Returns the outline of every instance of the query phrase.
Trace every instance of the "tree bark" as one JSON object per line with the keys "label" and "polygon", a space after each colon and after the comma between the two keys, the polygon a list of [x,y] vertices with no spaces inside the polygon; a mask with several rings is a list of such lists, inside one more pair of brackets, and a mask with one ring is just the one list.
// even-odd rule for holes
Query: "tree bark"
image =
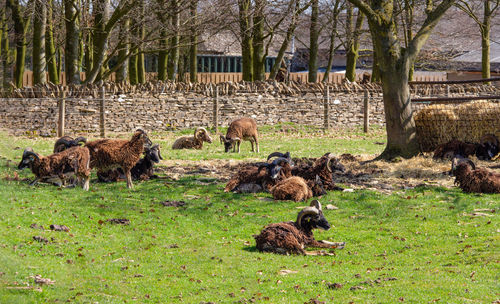
{"label": "tree bark", "polygon": [[198,4],[198,0],[191,0],[190,10],[190,14],[192,19],[192,24],[190,40],[189,57],[189,70],[190,82],[195,83],[197,82],[197,62],[198,34],[198,17],[197,12]]}
{"label": "tree bark", "polygon": [[353,28],[351,24],[347,24],[352,34],[350,41],[348,41],[346,69],[346,73],[345,78],[352,82],[356,81],[356,74],[355,72],[357,61],[359,57],[360,40],[361,32],[364,20],[364,14],[358,10],[358,14],[354,28]]}
{"label": "tree bark", "polygon": [[76,0],[64,0],[65,22],[66,26],[65,43],[65,51],[64,55],[65,65],[65,76],[67,84],[80,84],[80,76],[78,63],[79,55],[79,40],[80,34],[79,17],[79,13],[76,8],[78,4]]}
{"label": "tree bark", "polygon": [[238,0],[239,14],[239,21],[241,42],[242,56],[242,76],[244,81],[253,81],[253,49],[251,17],[251,0]]}
{"label": "tree bark", "polygon": [[168,79],[168,39],[168,33],[167,29],[170,22],[169,18],[166,17],[164,11],[166,5],[164,0],[158,0],[159,9],[158,12],[158,18],[161,24],[159,45],[158,60],[158,80],[164,81]]}
{"label": "tree bark", "polygon": [[33,41],[33,84],[46,83],[46,74],[45,70],[46,66],[45,47],[45,41],[46,23],[47,11],[46,0],[35,0],[34,18]]}
{"label": "tree bark", "polygon": [[[120,25],[119,38],[121,47],[118,53],[118,58],[126,57],[128,58],[129,49],[129,40],[128,36],[129,28],[129,18],[125,18],[121,21]],[[117,63],[121,66],[116,70],[116,82],[122,82],[127,81],[128,77],[128,60],[129,59],[125,59],[122,63]]]}
{"label": "tree bark", "polygon": [[94,21],[92,43],[92,67],[96,66],[100,66],[94,81],[98,81],[102,79],[102,75],[105,69],[102,65],[101,59],[103,60],[107,52],[108,46],[108,34],[106,31],[106,25],[108,21],[109,15],[110,0],[93,0],[93,13]]}
{"label": "tree bark", "polygon": [[491,19],[492,13],[490,5],[490,0],[484,0],[484,7],[483,22],[480,26],[481,30],[481,36],[482,58],[482,78],[491,78],[490,65],[490,39],[491,23]]}
{"label": "tree bark", "polygon": [[11,53],[9,45],[8,28],[7,20],[5,16],[5,11],[2,11],[1,20],[2,18],[2,35],[0,36],[1,46],[1,54],[0,58],[1,58],[3,72],[2,77],[3,80],[2,83],[3,88],[8,88],[11,80],[10,72],[11,68],[11,62],[10,53]]}
{"label": "tree bark", "polygon": [[129,80],[130,84],[134,85],[138,83],[137,65],[137,61],[138,57],[136,52],[134,52],[134,54],[130,56],[129,61],[129,66],[128,64],[129,70]]}
{"label": "tree bark", "polygon": [[179,48],[180,36],[179,32],[180,24],[180,12],[178,0],[171,0],[172,19],[171,19],[173,31],[170,46],[170,52],[168,60],[168,78],[173,81],[175,81],[177,77],[179,65],[179,60],[180,46]]}
{"label": "tree bark", "polygon": [[256,80],[261,81],[265,80],[265,65],[264,42],[264,37],[265,15],[264,17],[265,0],[256,0],[255,3],[253,19],[253,32],[252,36],[253,40],[253,80],[256,81]]}
{"label": "tree bark", "polygon": [[318,56],[318,42],[320,33],[319,26],[319,5],[318,0],[312,0],[311,2],[310,35],[309,57],[308,74],[308,82],[317,82],[317,76],[318,62],[317,64]]}
{"label": "tree bark", "polygon": [[48,75],[49,81],[55,84],[59,84],[59,74],[57,68],[56,51],[54,38],[53,21],[53,5],[52,0],[47,0],[47,22],[45,38],[46,39],[45,44],[45,48],[46,48],[45,52],[47,64]]}
{"label": "tree bark", "polygon": [[338,20],[338,16],[340,12],[340,1],[336,0],[334,6],[333,15],[333,19],[332,30],[331,30],[329,39],[330,39],[329,47],[328,60],[325,72],[323,78],[322,82],[327,83],[329,80],[329,75],[332,67],[336,49],[335,44],[335,39],[338,35],[337,30]]}
{"label": "tree bark", "polygon": [[29,27],[30,19],[23,16],[23,11],[19,2],[12,0],[6,0],[6,7],[11,9],[11,13],[14,24],[14,28],[15,36],[14,41],[16,49],[16,57],[14,75],[14,84],[18,87],[23,87],[23,79],[25,66],[26,46],[26,33]]}

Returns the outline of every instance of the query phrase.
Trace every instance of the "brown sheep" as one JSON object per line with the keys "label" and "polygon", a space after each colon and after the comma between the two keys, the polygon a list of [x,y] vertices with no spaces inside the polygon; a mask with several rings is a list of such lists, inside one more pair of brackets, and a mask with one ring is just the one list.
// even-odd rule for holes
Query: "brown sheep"
{"label": "brown sheep", "polygon": [[440,145],[435,149],[433,157],[435,159],[451,159],[457,155],[464,157],[467,157],[475,155],[478,159],[483,160],[490,160],[500,151],[499,146],[499,141],[497,137],[493,134],[485,134],[481,139],[479,143],[468,143],[454,139],[446,143]]}
{"label": "brown sheep", "polygon": [[296,166],[292,169],[292,176],[299,176],[305,179],[309,183],[316,181],[316,176],[319,176],[323,185],[324,189],[329,190],[343,190],[343,188],[336,186],[333,180],[333,172],[337,171],[341,172],[345,172],[345,168],[335,156],[331,153],[326,153],[320,158],[316,159],[312,165],[304,164]]}
{"label": "brown sheep", "polygon": [[199,127],[194,132],[194,136],[184,136],[177,139],[172,145],[172,149],[202,149],[204,142],[212,143],[212,139],[209,133],[205,128]]}
{"label": "brown sheep", "polygon": [[139,129],[135,133],[130,140],[112,139],[105,139],[93,141],[86,144],[85,146],[89,149],[91,158],[90,165],[91,168],[97,168],[103,171],[119,168],[121,168],[125,174],[128,188],[133,188],[131,173],[131,169],[136,165],[144,151],[145,146],[150,147],[152,144],[144,131]]}
{"label": "brown sheep", "polygon": [[254,145],[254,141],[255,143],[258,154],[259,150],[258,139],[257,125],[255,120],[251,118],[241,118],[231,122],[227,131],[226,136],[220,135],[221,144],[222,142],[225,147],[225,152],[229,152],[232,147],[234,153],[237,146],[237,152],[240,153],[240,144],[242,140],[247,140],[251,142],[252,148],[252,152],[255,152]]}
{"label": "brown sheep", "polygon": [[41,157],[30,148],[25,149],[22,159],[18,166],[19,170],[29,167],[36,177],[29,185],[34,185],[40,179],[49,179],[57,176],[61,181],[65,181],[65,174],[75,174],[82,185],[82,187],[85,191],[89,191],[90,165],[90,159],[89,150],[84,147],[72,147],[61,152],[50,155],[45,157]]}
{"label": "brown sheep", "polygon": [[271,194],[275,200],[292,200],[297,202],[300,201],[305,201],[312,197],[313,193],[303,178],[297,176],[293,176],[278,183],[270,189]]}
{"label": "brown sheep", "polygon": [[343,249],[345,245],[344,242],[336,243],[315,240],[312,230],[318,228],[325,230],[330,229],[330,225],[324,216],[322,211],[320,202],[314,199],[309,206],[300,211],[295,222],[283,222],[269,225],[264,228],[259,235],[254,235],[257,249],[262,252],[269,252],[281,254],[306,254],[305,247],[331,248]]}
{"label": "brown sheep", "polygon": [[484,168],[476,168],[473,162],[469,159],[458,156],[453,159],[451,172],[455,177],[455,182],[465,193],[500,193],[500,174],[498,173],[492,172]]}

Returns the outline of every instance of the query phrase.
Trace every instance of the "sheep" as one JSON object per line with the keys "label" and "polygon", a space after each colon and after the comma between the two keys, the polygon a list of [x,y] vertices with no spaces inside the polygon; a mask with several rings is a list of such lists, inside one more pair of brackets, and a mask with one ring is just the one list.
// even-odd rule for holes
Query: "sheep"
{"label": "sheep", "polygon": [[63,182],[65,178],[65,174],[74,173],[82,184],[82,188],[86,191],[89,191],[90,166],[90,157],[89,150],[84,147],[72,147],[65,150],[45,157],[41,157],[30,148],[25,149],[21,161],[18,166],[19,171],[25,168],[30,168],[36,177],[29,185],[35,185],[39,179],[49,179],[55,177],[59,177]]}
{"label": "sheep", "polygon": [[[291,160],[289,152],[283,154],[278,152],[274,152],[269,155],[267,159],[268,161],[274,157],[279,157],[271,163],[266,163],[262,162],[249,165],[242,168],[234,175],[231,178],[226,185],[224,192],[234,191],[241,192],[250,192],[254,193],[269,189],[279,177],[286,178],[291,177],[291,168],[293,167],[293,163]],[[258,186],[249,186],[253,184]]]}
{"label": "sheep", "polygon": [[446,143],[440,145],[435,149],[433,157],[435,159],[450,159],[457,155],[464,157],[468,157],[474,155],[481,160],[491,160],[499,151],[499,143],[498,139],[495,135],[491,134],[485,134],[481,139],[479,143],[469,143],[461,141],[454,139]]}
{"label": "sheep", "polygon": [[316,181],[317,175],[323,184],[323,185],[326,190],[343,190],[343,188],[336,186],[333,180],[333,171],[345,172],[345,168],[335,156],[331,153],[326,153],[320,158],[316,159],[312,165],[304,164],[294,167],[291,172],[293,176],[297,176],[301,177],[306,180],[310,184]]}
{"label": "sheep", "polygon": [[205,128],[199,127],[194,132],[194,136],[184,136],[177,139],[172,145],[172,149],[202,149],[204,142],[212,143],[212,139],[209,133]]}
{"label": "sheep", "polygon": [[458,156],[452,159],[452,167],[451,174],[455,176],[455,184],[459,186],[465,193],[500,193],[500,173],[492,172],[484,168],[476,168],[473,162],[469,159]]}
{"label": "sheep", "polygon": [[220,139],[225,148],[225,152],[229,152],[232,147],[234,153],[237,146],[237,152],[240,153],[240,144],[242,140],[247,140],[251,142],[252,148],[252,152],[255,152],[254,146],[254,142],[255,142],[257,153],[259,153],[258,135],[256,122],[254,119],[245,117],[235,120],[231,122],[227,131],[226,136],[220,135]]}
{"label": "sheep", "polygon": [[[144,156],[145,157],[141,158],[131,170],[132,180],[146,180],[157,177],[153,172],[154,163],[158,163],[159,161],[163,159],[160,152],[160,148],[158,144],[156,144],[151,147],[145,147]],[[122,180],[126,179],[124,172],[121,168],[118,168],[113,170],[103,171],[101,170],[97,172],[98,180],[101,182],[115,182],[121,179]]]}
{"label": "sheep", "polygon": [[311,198],[313,194],[306,182],[302,177],[293,176],[278,183],[270,189],[271,194],[275,200],[292,200],[297,202],[300,201],[305,201]]}
{"label": "sheep", "polygon": [[80,145],[80,143],[84,143],[85,144],[87,140],[85,137],[78,137],[74,139],[72,137],[68,136],[63,136],[56,141],[53,152],[55,153],[63,151],[71,147]]}
{"label": "sheep", "polygon": [[267,225],[258,235],[254,235],[257,249],[262,252],[270,252],[280,254],[306,254],[305,247],[332,248],[343,249],[346,242],[337,243],[315,240],[312,230],[318,228],[325,230],[330,229],[330,225],[324,216],[322,211],[320,202],[314,199],[310,205],[299,212],[295,222],[284,222]]}
{"label": "sheep", "polygon": [[153,144],[149,139],[145,131],[138,129],[134,134],[130,140],[110,139],[103,139],[89,142],[85,145],[89,150],[91,158],[90,165],[91,168],[97,168],[102,171],[118,168],[121,168],[125,174],[128,189],[133,189],[131,170],[139,160],[144,150],[144,146],[149,147]]}

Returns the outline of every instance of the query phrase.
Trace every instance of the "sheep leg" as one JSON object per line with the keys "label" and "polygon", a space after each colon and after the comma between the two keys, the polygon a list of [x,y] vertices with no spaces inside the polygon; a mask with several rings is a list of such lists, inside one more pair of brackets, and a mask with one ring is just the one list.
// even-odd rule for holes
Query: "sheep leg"
{"label": "sheep leg", "polygon": [[38,177],[34,177],[36,178],[31,182],[30,182],[29,186],[33,186],[36,185],[39,179]]}
{"label": "sheep leg", "polygon": [[[256,136],[253,136],[254,141],[255,141],[257,152],[257,153],[261,152],[259,150],[259,146],[258,141]],[[252,147],[253,149],[253,146]]]}
{"label": "sheep leg", "polygon": [[252,140],[250,140],[251,146],[251,151],[254,152],[255,152],[254,148],[254,144]]}
{"label": "sheep leg", "polygon": [[240,153],[240,141],[238,141],[237,144],[237,153]]}
{"label": "sheep leg", "polygon": [[132,179],[130,169],[126,169],[128,170],[124,170],[125,172],[127,183],[127,188],[132,189],[133,189]]}
{"label": "sheep leg", "polygon": [[90,179],[88,176],[83,178],[83,183],[82,187],[84,191],[88,191],[89,189],[89,183]]}
{"label": "sheep leg", "polygon": [[308,244],[309,247],[323,248],[327,248],[334,249],[332,248],[339,249],[343,249],[345,246],[345,242],[332,242],[321,240],[323,241],[317,241],[315,240]]}

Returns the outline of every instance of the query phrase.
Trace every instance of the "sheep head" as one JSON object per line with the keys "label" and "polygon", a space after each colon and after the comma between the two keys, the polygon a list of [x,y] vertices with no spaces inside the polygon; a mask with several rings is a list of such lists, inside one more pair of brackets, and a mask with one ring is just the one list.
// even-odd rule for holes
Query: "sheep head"
{"label": "sheep head", "polygon": [[200,127],[196,129],[194,133],[194,137],[203,141],[210,143],[212,143],[212,138],[211,138],[209,133],[205,128],[201,127]]}
{"label": "sheep head", "polygon": [[279,152],[273,152],[267,157],[267,161],[269,161],[271,158],[276,157],[283,158],[287,159],[290,166],[294,166],[294,164],[291,158],[290,152],[283,153]]}
{"label": "sheep head", "polygon": [[156,144],[151,147],[146,147],[144,153],[146,158],[147,158],[152,161],[152,162],[157,163],[161,160],[163,160],[163,159],[160,152],[160,148],[158,144]]}
{"label": "sheep head", "polygon": [[296,224],[307,232],[308,232],[315,228],[326,230],[330,229],[330,225],[324,216],[322,211],[320,202],[317,200],[313,200],[309,206],[300,211],[297,217]]}
{"label": "sheep head", "polygon": [[328,171],[331,172],[340,171],[338,172],[344,173],[346,170],[343,164],[341,163],[340,163],[339,159],[335,157],[333,153],[327,153],[323,156],[327,156],[328,158],[326,166]]}
{"label": "sheep head", "polygon": [[87,141],[87,139],[85,137],[81,136],[76,138],[75,137],[74,142],[77,144],[75,145],[79,145],[81,143],[85,144]]}
{"label": "sheep head", "polygon": [[453,158],[452,163],[452,167],[450,173],[451,175],[456,176],[457,172],[463,170],[467,167],[469,167],[473,170],[476,168],[475,165],[470,159],[458,155]]}
{"label": "sheep head", "polygon": [[223,143],[225,148],[225,152],[229,152],[234,146],[237,142],[241,143],[241,139],[239,137],[229,138],[226,137],[222,135],[220,135],[220,139],[221,143]]}
{"label": "sheep head", "polygon": [[328,194],[324,188],[324,187],[323,183],[321,179],[317,174],[314,183],[311,185],[310,186],[312,193],[313,191],[313,196],[320,196]]}
{"label": "sheep head", "polygon": [[271,163],[261,164],[263,165],[259,166],[259,172],[262,168],[266,168],[271,179],[276,179],[287,162],[291,167],[293,163],[291,160],[286,158],[280,157],[276,159]]}
{"label": "sheep head", "polygon": [[144,146],[146,147],[150,147],[152,146],[152,142],[151,141],[148,137],[146,132],[145,131],[141,129],[137,129],[134,135],[133,134],[132,140],[136,140],[143,139],[144,141]]}
{"label": "sheep head", "polygon": [[29,147],[24,150],[21,162],[19,163],[18,168],[20,170],[22,170],[31,166],[35,159],[39,160],[39,156],[35,153],[33,152],[32,148]]}

